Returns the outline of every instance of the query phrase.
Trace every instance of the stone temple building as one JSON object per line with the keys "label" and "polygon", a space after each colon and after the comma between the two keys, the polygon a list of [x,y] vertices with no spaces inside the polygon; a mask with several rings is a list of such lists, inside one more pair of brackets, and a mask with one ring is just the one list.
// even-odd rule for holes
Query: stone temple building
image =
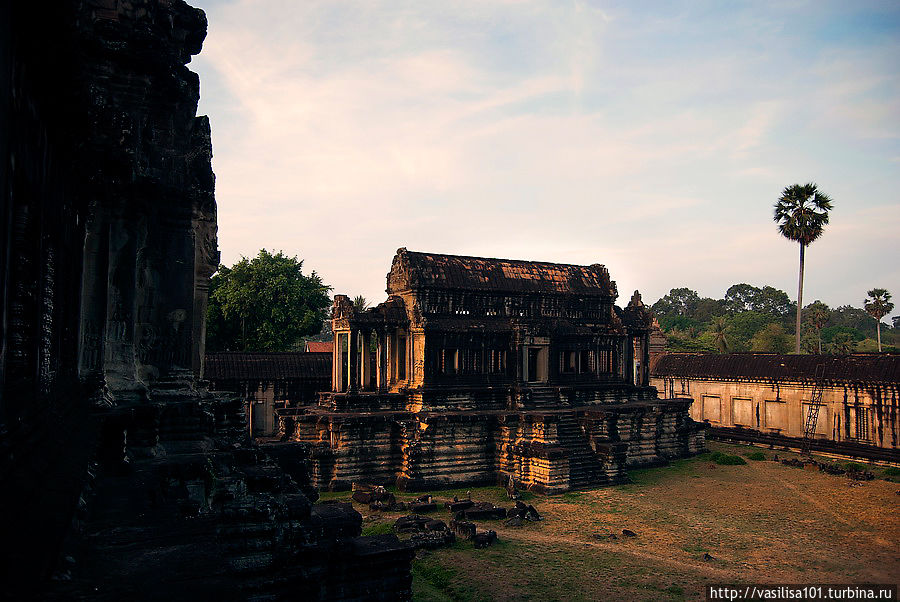
{"label": "stone temple building", "polygon": [[210,392],[202,380],[207,284],[218,262],[210,122],[197,114],[199,78],[186,67],[206,36],[206,14],[180,0],[58,0],[0,2],[0,495],[0,598],[79,600],[238,600],[253,599],[400,600],[410,598],[412,550],[392,535],[359,538],[363,518],[347,504],[318,505],[303,462],[309,450],[300,442],[264,451],[247,445],[243,409],[235,397]]}
{"label": "stone temple building", "polygon": [[660,400],[649,382],[649,335],[653,319],[636,291],[624,310],[616,306],[617,288],[603,265],[582,266],[413,252],[400,248],[387,275],[387,301],[360,312],[345,295],[336,295],[333,310],[334,355],[331,391],[320,394],[318,406],[281,411],[281,429],[284,439],[312,443],[312,483],[323,488],[340,489],[360,480],[393,483],[408,489],[514,481],[521,487],[548,493],[624,480],[626,467],[659,463],[698,452],[704,446],[704,431],[688,417],[689,400]]}

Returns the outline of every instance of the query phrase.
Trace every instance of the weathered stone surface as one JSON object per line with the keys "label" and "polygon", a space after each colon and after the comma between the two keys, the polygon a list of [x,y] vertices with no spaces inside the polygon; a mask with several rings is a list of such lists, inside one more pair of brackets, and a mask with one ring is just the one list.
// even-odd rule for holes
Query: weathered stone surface
{"label": "weathered stone surface", "polygon": [[360,538],[361,518],[349,505],[317,506],[305,462],[312,454],[309,444],[290,443],[261,450],[244,447],[244,409],[236,396],[210,393],[202,384],[207,281],[218,265],[210,133],[208,119],[196,116],[200,81],[186,66],[206,36],[206,15],[180,0],[62,0],[0,3],[0,214],[5,225],[0,231],[0,509],[0,579],[5,599],[272,599],[389,600],[409,598],[412,547],[392,537]]}

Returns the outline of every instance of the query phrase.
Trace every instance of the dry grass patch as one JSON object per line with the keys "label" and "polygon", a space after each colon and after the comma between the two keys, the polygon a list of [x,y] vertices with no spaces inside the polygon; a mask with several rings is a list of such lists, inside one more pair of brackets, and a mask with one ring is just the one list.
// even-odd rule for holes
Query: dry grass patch
{"label": "dry grass patch", "polygon": [[[900,571],[900,517],[896,484],[881,479],[857,484],[844,477],[790,467],[771,461],[751,461],[744,465],[719,465],[707,454],[659,468],[632,471],[630,484],[530,499],[546,520],[516,528],[504,527],[501,521],[479,521],[479,529],[496,529],[501,543],[485,550],[476,550],[467,542],[422,555],[414,564],[414,592],[417,600],[701,600],[706,583],[738,582],[789,583],[825,582],[830,583],[894,582]],[[473,499],[511,506],[502,488],[471,489]],[[401,513],[370,513],[367,507],[354,505],[367,518],[366,525],[391,524]],[[755,449],[712,442],[712,452],[745,456]],[[434,492],[436,499],[464,498],[468,489]],[[323,495],[325,498],[348,500],[349,492]],[[447,520],[450,514],[441,507],[433,516]],[[622,537],[623,528],[638,533],[637,538]],[[419,494],[396,494],[399,500],[411,500]]]}

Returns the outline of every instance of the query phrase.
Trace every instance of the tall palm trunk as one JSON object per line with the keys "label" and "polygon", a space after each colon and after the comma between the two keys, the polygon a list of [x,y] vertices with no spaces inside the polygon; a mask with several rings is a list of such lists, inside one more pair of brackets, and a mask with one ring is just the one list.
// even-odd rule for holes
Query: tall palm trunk
{"label": "tall palm trunk", "polygon": [[801,313],[802,307],[803,279],[804,271],[804,266],[805,246],[801,241],[800,246],[799,279],[796,317],[795,344],[795,353],[800,354]]}
{"label": "tall palm trunk", "polygon": [[880,319],[879,317],[876,324],[877,332],[878,352],[880,353],[882,352],[882,348],[880,334]]}

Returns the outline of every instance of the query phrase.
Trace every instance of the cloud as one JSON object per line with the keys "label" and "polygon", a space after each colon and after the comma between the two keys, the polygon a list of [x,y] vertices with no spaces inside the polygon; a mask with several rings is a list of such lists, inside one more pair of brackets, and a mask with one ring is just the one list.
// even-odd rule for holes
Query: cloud
{"label": "cloud", "polygon": [[[208,7],[210,31],[203,53],[193,61],[205,86],[202,108],[212,115],[222,258],[228,264],[263,247],[299,254],[338,291],[380,300],[391,255],[399,246],[444,252],[608,264],[615,279],[653,300],[673,286],[691,286],[719,296],[733,282],[753,281],[791,288],[793,261],[770,220],[771,205],[785,184],[815,179],[834,195],[841,210],[852,203],[862,210],[841,215],[818,247],[835,263],[831,273],[884,272],[888,263],[862,247],[873,244],[882,256],[898,249],[884,233],[900,221],[895,213],[865,213],[875,203],[898,203],[897,74],[889,59],[897,51],[890,41],[848,40],[830,45],[794,22],[810,7],[770,5],[702,11],[690,5],[661,4],[643,13],[629,4],[613,4],[600,10],[585,3],[527,2],[400,3],[237,0]],[[827,5],[816,14],[819,21],[839,20],[843,8]],[[822,283],[823,287],[847,297],[849,283]],[[881,234],[866,239],[867,220],[881,220],[868,226]]]}

